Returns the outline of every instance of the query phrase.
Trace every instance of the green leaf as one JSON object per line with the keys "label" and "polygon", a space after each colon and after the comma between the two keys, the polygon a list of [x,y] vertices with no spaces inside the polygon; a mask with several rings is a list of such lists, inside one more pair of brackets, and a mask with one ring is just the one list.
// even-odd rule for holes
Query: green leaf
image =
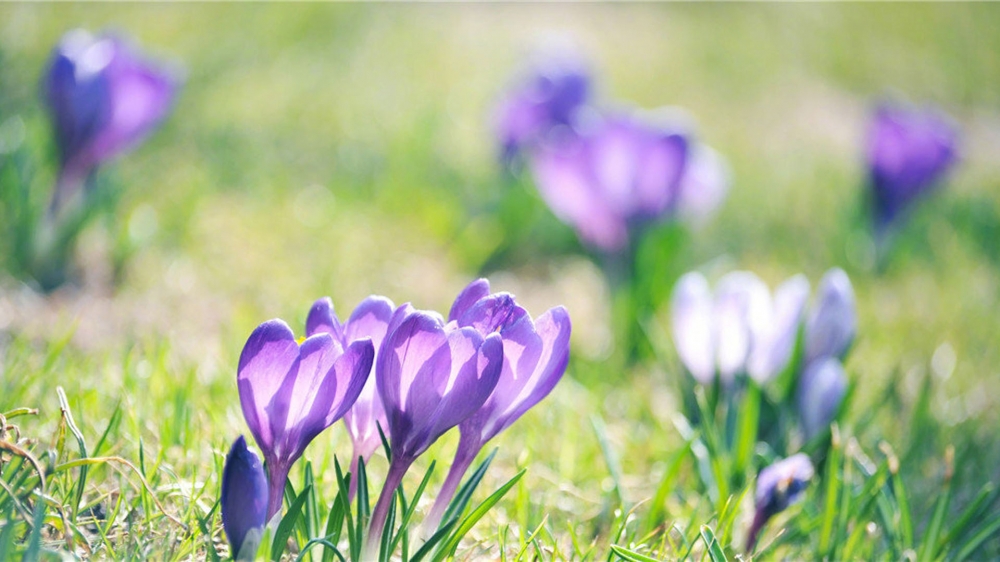
{"label": "green leaf", "polygon": [[994,538],[1000,533],[1000,516],[995,516],[979,529],[961,549],[955,558],[956,561],[961,561],[967,559],[974,554],[977,549],[985,542],[989,539]]}
{"label": "green leaf", "polygon": [[700,528],[700,534],[706,545],[708,555],[713,562],[727,562],[727,558],[712,529],[706,525],[702,525]]}
{"label": "green leaf", "polygon": [[[68,401],[63,388],[57,385],[56,390],[62,415],[65,420],[68,427],[76,439],[80,453],[81,458],[88,458],[86,442],[82,434],[76,425],[69,407]],[[75,519],[83,498],[89,467],[88,465],[81,466],[74,502],[71,507],[71,518]]]}
{"label": "green leaf", "polygon": [[748,380],[741,406],[735,445],[734,460],[732,471],[740,475],[746,474],[752,454],[757,442],[761,400],[761,388],[754,380]]}
{"label": "green leaf", "polygon": [[521,469],[518,473],[480,504],[464,519],[441,549],[437,553],[434,560],[442,560],[454,552],[460,541],[485,514],[522,478],[527,469]]}
{"label": "green leaf", "polygon": [[303,507],[308,498],[311,488],[305,488],[296,498],[279,524],[275,534],[271,549],[271,560],[279,560],[295,525],[299,517]]}
{"label": "green leaf", "polygon": [[[410,521],[418,503],[435,469],[436,461],[432,461],[414,494],[412,501],[407,503],[401,486],[398,488],[397,493],[403,510],[403,514],[400,523],[399,530],[389,545],[388,552],[389,555],[394,552],[399,543],[408,533],[408,529]],[[391,527],[389,527],[386,534],[383,536],[388,536],[391,532]]]}
{"label": "green leaf", "polygon": [[622,559],[631,562],[660,562],[659,560],[624,548],[617,545],[611,545],[611,550]]}
{"label": "green leaf", "polygon": [[668,494],[674,489],[685,459],[691,451],[691,440],[688,440],[680,451],[675,456],[669,467],[667,468],[654,496],[652,502],[646,521],[646,528],[651,529],[660,523],[664,512],[664,506]]}
{"label": "green leaf", "polygon": [[22,562],[33,562],[39,559],[41,552],[42,528],[43,530],[46,509],[46,505],[44,499],[38,498],[36,503],[31,532],[27,542],[27,546],[22,558]]}
{"label": "green leaf", "polygon": [[418,562],[425,556],[431,552],[441,541],[447,537],[452,529],[458,523],[458,519],[452,519],[438,529],[407,562]]}

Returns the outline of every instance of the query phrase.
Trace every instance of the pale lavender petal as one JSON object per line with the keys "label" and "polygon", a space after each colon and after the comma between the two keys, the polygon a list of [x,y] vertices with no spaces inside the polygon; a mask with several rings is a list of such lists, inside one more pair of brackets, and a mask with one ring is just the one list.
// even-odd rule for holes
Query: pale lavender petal
{"label": "pale lavender petal", "polygon": [[673,207],[679,192],[679,183],[687,165],[689,151],[687,138],[678,133],[658,131],[653,135],[642,156],[642,161],[636,173],[636,200],[632,215],[653,219],[657,218]]}
{"label": "pale lavender petal", "polygon": [[835,268],[828,271],[822,279],[817,292],[817,301],[807,322],[805,336],[805,359],[810,362],[822,357],[832,357],[843,358],[854,339],[857,327],[856,306],[854,293],[849,277],[842,269]]}
{"label": "pale lavender petal", "polygon": [[507,292],[493,294],[480,299],[467,309],[457,322],[458,327],[471,327],[484,336],[495,331],[503,331],[509,326],[517,322],[521,319],[527,317],[527,312],[515,302],[514,297]]}
{"label": "pale lavender petal", "polygon": [[570,318],[564,307],[556,307],[543,314],[532,324],[529,317],[524,318],[503,335],[504,365],[496,387],[490,397],[479,411],[462,423],[462,433],[479,432],[479,443],[485,443],[504,430],[552,391],[565,372],[569,357]]}
{"label": "pale lavender petal", "polygon": [[716,291],[715,310],[715,338],[720,376],[724,382],[730,382],[735,375],[744,371],[755,335],[761,330],[770,306],[770,296],[766,285],[755,275],[749,272],[738,271],[727,274],[720,279]]}
{"label": "pale lavender petal", "polygon": [[847,377],[839,360],[828,357],[808,365],[798,382],[797,405],[804,433],[807,439],[811,438],[829,425],[839,409],[847,389]]}
{"label": "pale lavender petal", "polygon": [[704,223],[725,200],[731,181],[731,173],[725,159],[717,152],[704,144],[697,144],[690,149],[686,168],[679,184],[677,202],[677,211],[679,216],[696,224]]}
{"label": "pale lavender petal", "polygon": [[318,333],[328,333],[336,340],[343,344],[348,343],[345,339],[343,328],[336,314],[332,300],[328,297],[323,297],[315,302],[312,306],[308,314],[306,322],[306,336],[311,336]]}
{"label": "pale lavender petal", "polygon": [[532,171],[540,194],[557,217],[574,227],[583,241],[606,251],[615,251],[625,246],[628,241],[627,223],[612,206],[603,201],[595,189],[590,168],[590,156],[584,141],[580,139],[570,139],[534,150],[531,159]]}
{"label": "pale lavender petal", "polygon": [[353,342],[328,370],[322,376],[320,383],[313,392],[315,397],[307,412],[303,409],[302,418],[296,423],[295,434],[302,443],[302,450],[318,434],[341,418],[348,409],[353,405],[370,374],[374,350],[370,340],[364,339]]}
{"label": "pale lavender petal", "polygon": [[758,339],[754,340],[753,348],[748,363],[748,374],[761,384],[768,382],[786,367],[794,350],[805,305],[809,295],[809,283],[804,275],[799,274],[786,281],[774,291],[773,310],[768,320],[762,327]]}
{"label": "pale lavender petal", "polygon": [[263,447],[265,455],[273,454],[274,458],[289,461],[288,466],[300,455],[314,435],[310,435],[314,421],[304,418],[314,409],[328,411],[330,406],[329,395],[319,392],[328,373],[338,357],[338,348],[329,334],[317,334],[306,339],[298,349],[298,357],[265,409],[269,419],[272,433],[275,437],[275,443],[270,449]]}
{"label": "pale lavender petal", "polygon": [[298,360],[299,352],[293,332],[283,321],[275,319],[262,324],[252,333],[244,347],[238,364],[237,379],[242,411],[253,436],[262,450],[267,451],[274,447],[276,436],[272,430],[273,421],[266,410],[272,399],[278,391],[286,377]]}
{"label": "pale lavender petal", "polygon": [[490,285],[488,280],[484,278],[480,278],[468,284],[459,294],[456,298],[450,310],[448,317],[448,321],[456,321],[474,304],[481,299],[489,295],[490,291]]}
{"label": "pale lavender petal", "polygon": [[713,342],[714,326],[713,320],[714,308],[711,290],[707,281],[701,273],[692,272],[680,277],[673,291],[671,308],[673,337],[678,356],[696,381],[704,385],[712,384],[715,378],[716,362]]}
{"label": "pale lavender petal", "polygon": [[[381,439],[378,433],[378,424],[387,432],[388,423],[383,406],[376,390],[376,377],[373,375],[368,377],[354,404],[343,416],[346,427],[354,445],[356,453],[367,459],[376,451],[381,443]],[[378,351],[388,331],[395,310],[394,303],[385,297],[370,296],[356,307],[345,327],[346,339],[353,340],[364,337],[371,338],[375,353],[374,367],[377,363]]]}
{"label": "pale lavender petal", "polygon": [[430,441],[427,446],[450,428],[454,427],[475,413],[480,408],[493,392],[499,379],[503,365],[503,342],[499,334],[492,333],[477,346],[478,333],[474,335],[463,330],[458,330],[449,335],[449,343],[456,358],[463,360],[471,344],[475,347],[474,354],[460,365],[453,360],[450,384],[434,415]]}

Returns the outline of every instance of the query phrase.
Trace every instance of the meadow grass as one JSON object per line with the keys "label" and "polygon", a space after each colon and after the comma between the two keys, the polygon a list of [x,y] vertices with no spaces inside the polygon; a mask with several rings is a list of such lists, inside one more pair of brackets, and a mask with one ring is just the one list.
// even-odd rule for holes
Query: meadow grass
{"label": "meadow grass", "polygon": [[[670,342],[666,302],[641,322],[648,341],[640,362],[625,368],[615,353],[608,288],[599,270],[533,191],[529,176],[506,177],[496,164],[489,113],[532,43],[547,33],[571,35],[594,62],[602,94],[644,106],[679,105],[697,117],[700,137],[729,158],[735,182],[721,211],[645,272],[667,295],[678,274],[696,268],[711,274],[749,268],[772,285],[801,271],[815,284],[829,266],[847,269],[858,297],[859,336],[847,364],[854,391],[820,476],[801,502],[770,522],[758,547],[758,558],[901,559],[988,559],[1000,555],[995,491],[986,482],[1000,482],[1000,452],[994,436],[1000,402],[988,385],[1000,372],[1000,189],[1000,34],[1000,9],[992,5],[417,5],[0,5],[0,124],[16,116],[26,127],[25,149],[38,162],[31,187],[48,189],[54,155],[37,92],[48,50],[69,27],[121,27],[157,55],[173,57],[186,69],[186,83],[171,119],[141,148],[101,173],[125,190],[119,214],[85,231],[78,250],[82,283],[44,296],[9,278],[0,287],[0,411],[39,466],[9,449],[2,457],[6,491],[0,492],[0,554],[58,558],[57,552],[107,559],[208,559],[228,553],[216,508],[224,451],[244,426],[234,380],[237,356],[252,328],[268,318],[282,317],[299,332],[312,300],[329,294],[342,315],[370,293],[442,311],[472,278],[483,273],[535,313],[565,303],[575,323],[569,374],[550,397],[492,443],[499,448],[474,502],[527,468],[505,498],[475,526],[456,552],[457,559],[731,559],[742,553],[752,508],[753,472],[745,466],[726,494],[706,484],[700,459],[718,456],[702,429],[687,427],[682,417],[684,375]],[[962,159],[956,174],[912,215],[886,262],[874,264],[862,212],[862,142],[870,104],[886,92],[939,104],[962,125]],[[337,426],[309,446],[314,512],[291,532],[299,548],[316,535],[336,495],[335,457],[344,465],[351,444]],[[440,484],[457,439],[449,434],[422,459],[404,484],[413,491],[432,459],[439,461],[418,514]],[[37,488],[39,468],[45,472],[44,513],[31,511],[22,494]],[[124,271],[107,266],[121,239],[132,249]],[[384,478],[385,459],[375,458],[368,470],[371,483]],[[301,491],[308,469],[299,462],[290,483]]]}

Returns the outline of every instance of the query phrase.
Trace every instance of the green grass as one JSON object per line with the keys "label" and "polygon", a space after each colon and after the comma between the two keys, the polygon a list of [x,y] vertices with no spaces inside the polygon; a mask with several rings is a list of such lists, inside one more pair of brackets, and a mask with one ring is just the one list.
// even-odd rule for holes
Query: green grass
{"label": "green grass", "polygon": [[[26,406],[39,412],[9,419],[48,477],[44,512],[32,512],[0,490],[0,520],[20,521],[0,531],[0,553],[71,548],[80,557],[179,559],[225,552],[216,503],[224,454],[235,435],[246,432],[234,383],[237,357],[253,326],[279,316],[300,330],[311,301],[329,294],[342,316],[371,292],[443,311],[468,280],[487,272],[496,289],[513,291],[533,314],[565,303],[575,323],[570,375],[545,402],[495,441],[499,450],[474,500],[478,503],[525,467],[524,476],[458,547],[457,558],[556,559],[735,558],[752,514],[750,480],[712,501],[700,481],[691,443],[678,428],[680,368],[668,339],[669,309],[661,305],[647,324],[656,353],[625,371],[614,360],[608,290],[597,268],[576,250],[573,234],[549,214],[526,180],[507,181],[496,167],[488,113],[533,42],[547,31],[570,34],[594,62],[602,94],[647,106],[680,105],[697,117],[701,138],[728,157],[736,179],[726,204],[704,228],[691,233],[661,270],[663,294],[683,270],[753,269],[772,285],[801,271],[816,285],[824,270],[837,265],[849,272],[859,300],[859,337],[846,365],[856,392],[842,424],[842,440],[802,502],[772,521],[761,538],[762,557],[899,558],[991,558],[1000,555],[994,492],[983,485],[1000,482],[1000,450],[995,441],[1000,395],[989,390],[1000,369],[1000,194],[999,189],[1000,9],[992,5],[331,5],[7,5],[0,6],[0,125],[16,115],[24,121],[39,187],[51,183],[53,150],[37,95],[41,69],[52,45],[71,26],[124,28],[149,50],[185,66],[186,84],[171,119],[147,144],[101,172],[125,187],[119,220],[93,224],[78,250],[84,284],[43,297],[6,278],[0,287],[0,413]],[[948,184],[913,213],[884,269],[872,268],[858,208],[863,172],[860,161],[867,109],[886,91],[942,105],[963,126],[963,162]],[[345,462],[350,443],[336,426],[308,448],[321,516],[338,490],[333,458]],[[433,498],[457,439],[449,435],[420,460],[405,482],[409,493],[434,458],[439,463],[424,498]],[[138,247],[118,285],[110,289],[109,256],[119,235]],[[7,452],[2,479],[30,490],[37,476],[30,464]],[[75,464],[82,447],[60,406],[60,386],[92,464]],[[369,481],[379,483],[387,467],[379,457],[369,467]],[[299,465],[291,478],[299,490],[306,476]]]}

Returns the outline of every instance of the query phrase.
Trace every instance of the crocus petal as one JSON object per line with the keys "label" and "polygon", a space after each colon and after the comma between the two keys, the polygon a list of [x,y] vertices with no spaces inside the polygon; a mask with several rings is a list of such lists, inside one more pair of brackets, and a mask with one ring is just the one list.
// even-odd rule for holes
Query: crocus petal
{"label": "crocus petal", "polygon": [[831,423],[838,410],[847,390],[847,377],[839,360],[827,357],[808,365],[801,375],[797,392],[797,406],[804,434],[808,440],[819,433]]}
{"label": "crocus petal", "polygon": [[[378,433],[378,425],[382,426],[383,430],[387,430],[387,421],[384,409],[376,390],[376,377],[373,375],[368,377],[354,404],[344,415],[344,421],[355,448],[355,453],[367,459],[377,450],[381,443],[381,439]],[[357,306],[345,326],[345,336],[348,341],[366,337],[371,338],[376,358],[373,362],[377,361],[378,351],[388,331],[395,310],[394,303],[385,297],[370,296]]]}
{"label": "crocus petal", "polygon": [[283,321],[276,319],[262,324],[252,333],[244,347],[240,357],[237,378],[242,411],[253,436],[262,450],[269,451],[275,444],[275,436],[272,430],[272,419],[266,408],[281,386],[286,376],[298,360],[299,351],[293,332]]}
{"label": "crocus petal", "polygon": [[496,384],[502,365],[502,343],[499,334],[492,334],[485,339],[472,328],[445,329],[442,318],[417,310],[407,316],[385,340],[380,351],[376,373],[377,388],[389,421],[390,438],[394,456],[401,455],[412,459],[421,453],[443,433],[476,411],[489,396]]}
{"label": "crocus petal", "polygon": [[834,268],[825,274],[818,288],[817,302],[807,322],[805,337],[805,348],[806,360],[811,362],[821,357],[832,357],[843,358],[854,339],[857,323],[855,297],[849,277],[842,269]]}
{"label": "crocus petal", "polygon": [[682,218],[689,220],[697,225],[706,221],[725,199],[731,182],[731,172],[725,160],[718,152],[703,144],[696,144],[689,152],[688,162],[678,188],[677,211]]}
{"label": "crocus petal", "polygon": [[[262,531],[266,522],[266,515],[268,504],[268,483],[261,463],[256,454],[250,451],[242,435],[234,443],[227,455],[222,476],[221,495],[220,501],[223,527],[231,546],[231,553],[235,559],[239,556],[249,533],[254,530]],[[255,551],[254,545],[247,544],[247,551]],[[250,552],[249,560],[253,558],[254,552]]]}
{"label": "crocus petal", "polygon": [[586,243],[606,251],[615,251],[624,247],[628,240],[627,225],[620,215],[609,205],[602,201],[595,189],[590,168],[590,156],[584,141],[580,139],[568,139],[539,148],[532,152],[531,167],[539,193],[556,216],[576,229],[579,236]]}
{"label": "crocus petal", "polygon": [[502,370],[495,389],[489,398],[477,412],[460,425],[462,433],[478,433],[478,443],[485,443],[504,430],[552,391],[565,372],[569,357],[570,318],[565,308],[556,307],[541,315],[533,324],[527,315],[502,333],[504,357]]}
{"label": "crocus petal", "polygon": [[673,291],[671,308],[673,336],[678,355],[695,380],[704,385],[713,384],[715,376],[715,353],[713,347],[713,302],[710,287],[704,276],[696,271],[686,274],[679,279]]}
{"label": "crocus petal", "polygon": [[460,317],[464,315],[469,308],[481,299],[489,295],[490,291],[490,285],[488,280],[484,278],[480,278],[468,284],[459,294],[456,298],[450,310],[448,317],[448,321],[458,321]]}
{"label": "crocus petal", "polygon": [[770,305],[770,295],[767,286],[754,274],[744,271],[736,271],[725,275],[719,280],[716,290],[715,307],[714,312],[716,320],[715,328],[716,346],[720,376],[724,382],[730,382],[736,374],[746,370],[746,362],[755,338],[763,331]]}
{"label": "crocus petal", "polygon": [[[334,364],[323,371],[324,366],[317,363],[317,377],[309,388],[313,404],[306,406],[307,400],[302,400],[303,407],[293,433],[302,444],[302,450],[318,434],[341,418],[356,400],[370,374],[374,351],[371,341],[367,339],[354,341]],[[305,354],[305,342],[302,347]]]}
{"label": "crocus petal", "polygon": [[773,313],[761,329],[748,362],[748,374],[761,384],[766,383],[785,368],[793,353],[806,302],[809,295],[809,283],[804,275],[799,274],[791,278],[778,287],[774,294]]}
{"label": "crocus petal", "polygon": [[508,293],[496,293],[482,298],[467,309],[457,322],[458,327],[471,327],[484,336],[495,331],[500,331],[526,317],[527,313],[522,307],[518,306],[513,296]]}
{"label": "crocus petal", "polygon": [[949,119],[938,111],[930,108],[922,109],[887,103],[883,103],[877,108],[869,131],[868,144],[868,161],[877,227],[885,227],[918,198],[935,186],[958,159],[958,130]]}
{"label": "crocus petal", "polygon": [[342,343],[348,343],[345,339],[343,328],[335,312],[332,300],[327,296],[316,301],[312,306],[308,314],[306,322],[306,337],[319,333],[327,333],[334,337],[334,339]]}

